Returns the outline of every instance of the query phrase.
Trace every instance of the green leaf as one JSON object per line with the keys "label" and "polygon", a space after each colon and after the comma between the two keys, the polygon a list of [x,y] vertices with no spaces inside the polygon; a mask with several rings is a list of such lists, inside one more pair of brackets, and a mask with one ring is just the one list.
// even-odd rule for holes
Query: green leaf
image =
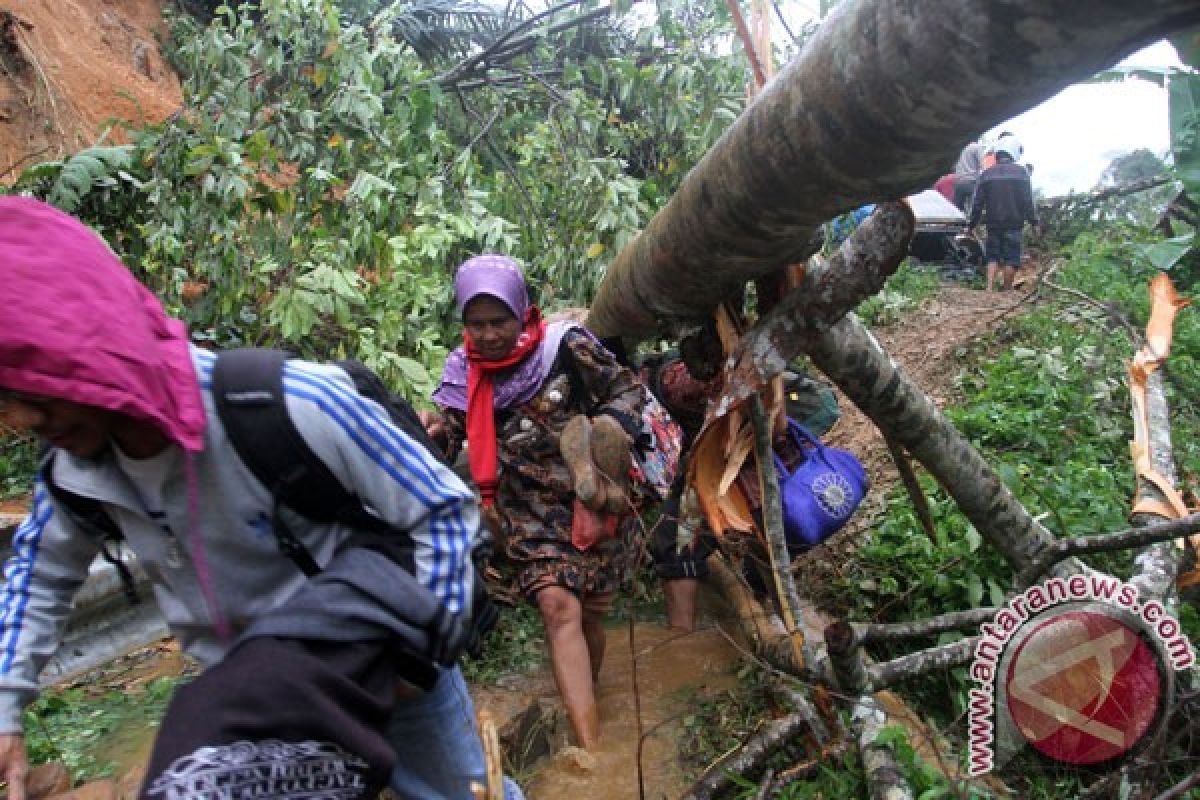
{"label": "green leaf", "polygon": [[428,371],[421,363],[406,357],[401,356],[396,358],[396,364],[407,381],[414,386],[427,385],[430,381],[430,376]]}
{"label": "green leaf", "polygon": [[972,573],[967,576],[966,582],[967,598],[970,606],[978,607],[982,599],[984,590],[982,582],[978,574]]}
{"label": "green leaf", "polygon": [[1195,233],[1188,234],[1161,241],[1151,245],[1144,245],[1137,248],[1138,254],[1147,261],[1156,269],[1169,272],[1195,245]]}
{"label": "green leaf", "polygon": [[1190,197],[1200,199],[1200,73],[1185,73],[1177,71],[1172,74],[1168,84],[1169,116],[1172,150],[1176,171]]}
{"label": "green leaf", "polygon": [[1141,80],[1153,83],[1161,88],[1166,85],[1171,68],[1165,67],[1160,68],[1154,67],[1129,67],[1117,66],[1097,73],[1082,83],[1113,83],[1131,80]]}
{"label": "green leaf", "polygon": [[982,538],[980,534],[974,526],[969,524],[965,532],[964,537],[968,547],[968,552],[974,552],[978,550],[982,544]]}

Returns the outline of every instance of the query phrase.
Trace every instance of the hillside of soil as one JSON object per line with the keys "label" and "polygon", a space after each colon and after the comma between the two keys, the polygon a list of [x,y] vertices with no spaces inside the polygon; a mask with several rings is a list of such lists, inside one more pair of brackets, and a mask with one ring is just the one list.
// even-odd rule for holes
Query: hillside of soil
{"label": "hillside of soil", "polygon": [[58,158],[99,142],[120,143],[126,139],[120,123],[146,124],[164,120],[181,105],[179,80],[162,55],[158,42],[167,33],[163,18],[164,0],[0,0],[0,181],[11,182],[25,165]]}

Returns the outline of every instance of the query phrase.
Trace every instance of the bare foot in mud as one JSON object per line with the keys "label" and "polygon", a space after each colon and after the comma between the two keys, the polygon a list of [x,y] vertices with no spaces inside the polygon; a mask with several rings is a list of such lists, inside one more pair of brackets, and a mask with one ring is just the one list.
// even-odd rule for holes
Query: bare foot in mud
{"label": "bare foot in mud", "polygon": [[569,768],[583,772],[593,772],[597,765],[595,757],[585,749],[577,746],[568,746],[557,752],[555,759],[560,768]]}

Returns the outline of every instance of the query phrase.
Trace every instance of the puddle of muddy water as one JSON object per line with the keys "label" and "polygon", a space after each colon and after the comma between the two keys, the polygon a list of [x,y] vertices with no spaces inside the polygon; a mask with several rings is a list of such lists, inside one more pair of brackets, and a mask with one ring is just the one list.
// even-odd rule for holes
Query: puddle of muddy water
{"label": "puddle of muddy water", "polygon": [[[682,728],[680,720],[693,711],[684,700],[696,690],[729,688],[737,684],[738,654],[720,632],[711,626],[683,636],[656,623],[635,623],[631,649],[629,625],[622,624],[608,629],[608,644],[597,693],[603,729],[600,744],[591,754],[595,764],[585,771],[572,759],[561,757],[542,761],[523,785],[530,800],[548,800],[567,797],[571,800],[620,800],[639,798],[639,760],[645,797],[657,800],[679,798],[692,782],[682,771],[677,744]],[[540,692],[557,700],[552,679],[547,675],[526,685],[527,697]],[[643,739],[639,758],[639,718]]]}

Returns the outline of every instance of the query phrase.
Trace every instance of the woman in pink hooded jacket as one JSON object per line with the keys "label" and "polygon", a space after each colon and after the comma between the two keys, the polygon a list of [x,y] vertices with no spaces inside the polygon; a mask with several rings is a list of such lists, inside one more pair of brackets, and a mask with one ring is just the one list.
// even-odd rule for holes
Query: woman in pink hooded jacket
{"label": "woman in pink hooded jacket", "polygon": [[[166,316],[156,298],[136,281],[101,239],[77,220],[33,199],[0,196],[0,422],[36,434],[51,447],[53,484],[101,504],[152,581],[156,602],[182,647],[208,667],[222,662],[246,630],[313,585],[280,551],[263,522],[271,518],[273,495],[238,458],[213,407],[212,376],[216,355],[191,347],[183,324]],[[451,617],[470,614],[473,576],[469,552],[480,521],[473,495],[455,475],[393,425],[382,407],[356,393],[350,377],[338,367],[290,360],[282,373],[287,413],[305,442],[343,485],[392,528],[412,541],[412,591],[428,593]],[[8,780],[11,798],[22,800],[26,761],[21,730],[21,707],[35,696],[39,671],[55,650],[73,598],[98,550],[98,544],[59,503],[38,475],[30,517],[18,528],[0,592],[0,776]],[[412,691],[401,701],[389,690],[381,701],[385,714],[379,733],[394,751],[374,763],[401,798],[471,798],[470,783],[483,780],[484,767],[469,696],[457,666],[445,665],[430,691]],[[300,521],[293,531],[322,569],[335,568],[358,532],[340,524]],[[283,751],[265,746],[237,763],[270,775]],[[303,767],[324,775],[363,760],[341,751],[341,756]],[[182,759],[164,774],[187,783],[194,762]],[[285,686],[265,673],[263,694]],[[258,796],[286,796],[289,792],[263,785]],[[161,796],[186,796],[163,780]],[[319,658],[309,664],[316,670],[337,667]],[[290,664],[279,663],[276,674],[287,678]],[[319,741],[310,752],[332,753]]]}

